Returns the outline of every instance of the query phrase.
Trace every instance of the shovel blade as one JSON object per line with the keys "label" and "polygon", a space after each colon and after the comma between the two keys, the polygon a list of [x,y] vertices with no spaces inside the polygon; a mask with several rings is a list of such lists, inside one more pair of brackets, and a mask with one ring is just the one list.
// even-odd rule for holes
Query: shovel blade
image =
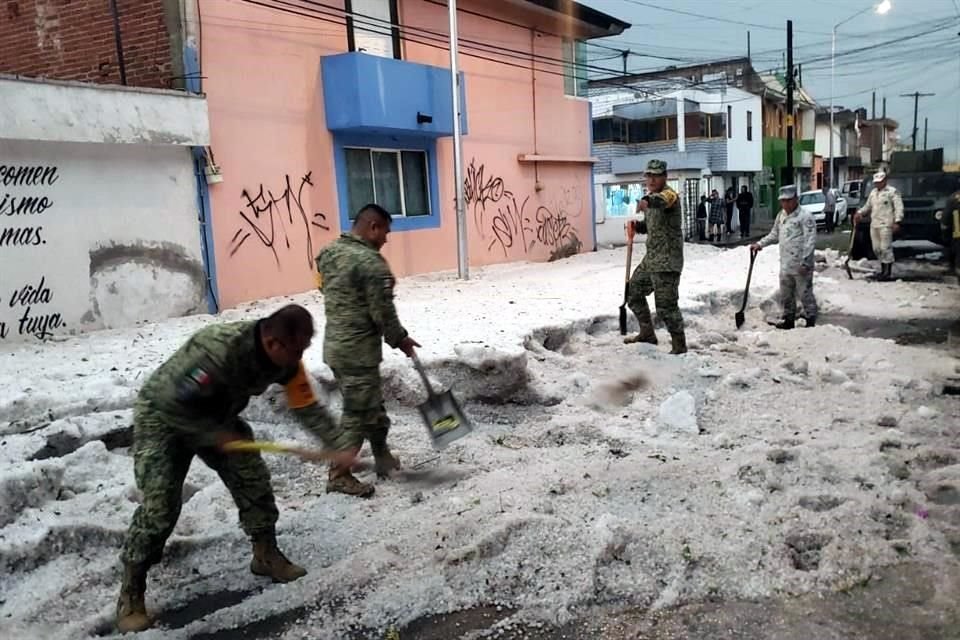
{"label": "shovel blade", "polygon": [[435,449],[441,449],[453,442],[469,434],[474,428],[464,413],[452,392],[448,390],[442,393],[429,396],[425,402],[418,406]]}
{"label": "shovel blade", "polygon": [[735,316],[736,329],[737,328],[739,329],[744,323],[745,321],[745,315],[743,311],[738,311]]}

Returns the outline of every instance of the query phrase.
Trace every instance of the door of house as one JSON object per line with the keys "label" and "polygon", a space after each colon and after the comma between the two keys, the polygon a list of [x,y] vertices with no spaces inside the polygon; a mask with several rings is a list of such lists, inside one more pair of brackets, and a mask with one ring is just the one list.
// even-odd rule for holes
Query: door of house
{"label": "door of house", "polygon": [[696,230],[696,222],[695,217],[700,195],[700,178],[689,178],[685,180],[683,198],[683,216],[682,220],[684,237],[685,240],[690,241],[695,240]]}

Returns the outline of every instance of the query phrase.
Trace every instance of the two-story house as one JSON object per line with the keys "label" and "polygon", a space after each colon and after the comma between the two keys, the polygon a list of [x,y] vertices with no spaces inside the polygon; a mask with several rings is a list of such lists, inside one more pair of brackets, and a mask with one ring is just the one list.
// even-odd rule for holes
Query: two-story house
{"label": "two-story house", "polygon": [[[868,119],[866,107],[852,110],[842,108],[834,111],[832,136],[834,186],[839,189],[847,182],[857,180],[879,168],[888,166],[891,155],[898,141],[898,123],[894,120],[884,117]],[[820,188],[829,181],[831,144],[830,113],[828,109],[818,109],[816,116],[816,152],[814,175],[809,188]]]}
{"label": "two-story house", "polygon": [[623,217],[636,213],[636,201],[645,193],[643,176],[647,161],[660,158],[668,163],[669,184],[681,195],[685,234],[691,238],[695,231],[695,213],[701,195],[708,195],[713,188],[723,194],[728,187],[756,189],[756,177],[762,169],[761,98],[736,88],[723,87],[719,89],[687,89],[671,92],[653,99],[646,97],[638,99],[636,92],[613,88],[608,91],[595,90],[591,98],[594,108],[593,132],[594,154],[598,160],[596,167],[597,237],[599,242],[615,243],[623,237]]}
{"label": "two-story house", "polygon": [[[786,107],[786,88],[784,75],[776,73],[762,73],[754,69],[749,58],[744,57],[685,66],[673,66],[658,70],[589,81],[591,93],[608,91],[614,88],[635,90],[641,95],[652,92],[659,96],[668,90],[734,88],[759,97],[761,101],[761,122],[759,127],[762,149],[762,166],[757,184],[756,194],[761,213],[776,206],[776,194],[783,182],[784,170],[787,166],[787,131],[790,120]],[[795,172],[791,180],[801,184],[809,183],[813,164],[815,121],[815,102],[801,86],[797,86],[794,95],[793,125],[794,129],[793,164]]]}

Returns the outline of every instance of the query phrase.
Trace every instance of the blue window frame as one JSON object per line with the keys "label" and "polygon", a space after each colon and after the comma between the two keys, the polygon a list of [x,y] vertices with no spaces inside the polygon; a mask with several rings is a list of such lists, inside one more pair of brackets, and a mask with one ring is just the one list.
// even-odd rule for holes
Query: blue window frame
{"label": "blue window frame", "polygon": [[393,217],[392,231],[404,231],[437,228],[441,225],[435,139],[362,133],[336,134],[334,148],[341,229],[348,230],[359,208],[369,202],[375,202],[389,211]]}

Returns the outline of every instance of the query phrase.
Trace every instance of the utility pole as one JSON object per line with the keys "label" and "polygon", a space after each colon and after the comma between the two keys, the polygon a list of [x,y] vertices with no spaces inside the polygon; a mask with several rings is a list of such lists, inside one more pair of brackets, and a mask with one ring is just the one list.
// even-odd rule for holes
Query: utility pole
{"label": "utility pole", "polygon": [[747,57],[749,61],[751,57],[751,34],[749,30],[747,32]]}
{"label": "utility pole", "polygon": [[463,155],[461,133],[461,111],[460,80],[458,70],[458,36],[456,0],[448,0],[450,68],[451,79],[453,122],[454,171],[456,202],[456,218],[458,269],[458,277],[464,280],[469,280],[469,270],[468,247],[463,169]]}
{"label": "utility pole", "polygon": [[794,160],[793,156],[794,138],[794,91],[795,87],[793,61],[793,27],[792,20],[787,20],[786,76],[786,102],[787,116],[786,165],[785,172],[782,178],[781,186],[794,183]]}
{"label": "utility pole", "polygon": [[886,109],[887,102],[887,98],[883,96],[882,103],[882,118],[886,120],[887,114],[887,107]]}
{"label": "utility pole", "polygon": [[924,122],[924,141],[923,150],[926,151],[928,147],[927,148],[928,134],[928,117],[925,117]]}
{"label": "utility pole", "polygon": [[628,75],[628,58],[631,52],[630,50],[625,50],[621,53],[623,68],[623,74],[624,76]]}
{"label": "utility pole", "polygon": [[875,90],[872,94],[872,100],[871,119],[876,119],[876,94]]}
{"label": "utility pole", "polygon": [[924,97],[930,97],[937,94],[931,93],[925,93],[915,92],[911,94],[901,94],[901,97],[913,97],[915,102],[914,111],[914,118],[912,140],[912,151],[916,151],[918,130],[918,106],[919,98]]}

